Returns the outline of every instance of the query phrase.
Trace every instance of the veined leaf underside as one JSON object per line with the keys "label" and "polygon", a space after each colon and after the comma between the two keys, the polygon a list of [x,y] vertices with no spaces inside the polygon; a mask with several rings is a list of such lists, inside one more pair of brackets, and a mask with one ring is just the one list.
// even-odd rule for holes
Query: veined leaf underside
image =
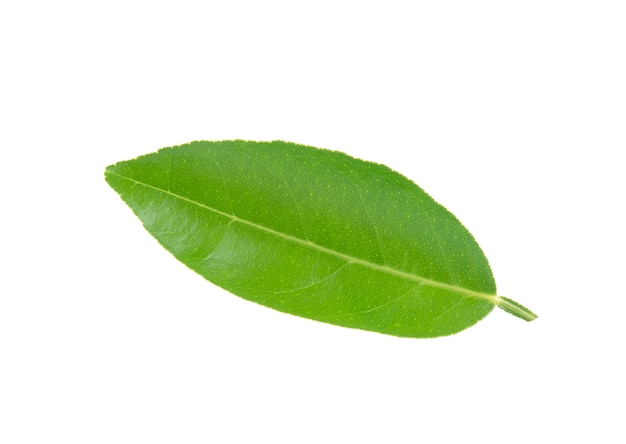
{"label": "veined leaf underside", "polygon": [[109,166],[104,178],[130,207],[151,234],[176,258],[208,280],[245,299],[283,312],[332,324],[406,337],[433,337],[454,334],[478,322],[496,306],[527,321],[537,316],[517,302],[496,294],[496,286],[488,261],[474,238],[458,219],[409,179],[383,165],[357,159],[343,153],[280,141],[266,142],[233,140],[212,142],[200,141],[170,148]]}

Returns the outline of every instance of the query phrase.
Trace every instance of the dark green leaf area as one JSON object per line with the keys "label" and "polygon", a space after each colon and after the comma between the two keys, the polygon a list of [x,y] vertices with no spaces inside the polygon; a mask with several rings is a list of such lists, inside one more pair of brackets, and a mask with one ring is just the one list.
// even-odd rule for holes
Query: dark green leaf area
{"label": "dark green leaf area", "polygon": [[141,220],[148,231],[179,260],[212,282],[241,297],[284,312],[337,325],[408,337],[431,337],[451,334],[469,327],[484,317],[493,308],[496,288],[487,260],[471,235],[456,218],[410,180],[382,165],[356,159],[342,153],[283,142],[224,141],[220,142],[196,142],[166,149],[107,167],[106,178]]}

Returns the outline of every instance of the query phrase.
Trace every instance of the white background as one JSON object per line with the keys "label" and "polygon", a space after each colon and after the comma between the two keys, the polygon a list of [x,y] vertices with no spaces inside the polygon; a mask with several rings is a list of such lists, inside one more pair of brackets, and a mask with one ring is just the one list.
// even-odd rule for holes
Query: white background
{"label": "white background", "polygon": [[[625,285],[624,150],[626,146],[626,14],[622,1],[427,1],[309,1],[161,2],[2,2],[0,13],[1,278],[0,283],[0,443],[288,443],[625,442]],[[106,165],[184,142],[233,138],[290,141],[344,151],[357,157],[384,163],[411,178],[456,215],[476,237],[490,261],[501,293],[537,311],[539,318],[530,324],[497,310],[475,326],[455,336],[428,340],[410,340],[332,326],[275,312],[226,293],[187,269],[157,244],[102,177]]]}

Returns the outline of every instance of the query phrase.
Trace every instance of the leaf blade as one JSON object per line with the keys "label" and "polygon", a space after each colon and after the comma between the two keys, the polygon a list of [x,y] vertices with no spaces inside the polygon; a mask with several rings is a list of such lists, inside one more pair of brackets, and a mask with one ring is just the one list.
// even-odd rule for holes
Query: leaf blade
{"label": "leaf blade", "polygon": [[182,262],[216,284],[242,297],[285,312],[334,324],[401,336],[428,337],[451,334],[468,327],[487,315],[497,300],[494,281],[486,259],[471,235],[455,217],[409,180],[384,166],[352,158],[342,153],[282,142],[225,141],[221,142],[198,142],[171,148],[107,167],[106,179],[140,218],[149,232]]}

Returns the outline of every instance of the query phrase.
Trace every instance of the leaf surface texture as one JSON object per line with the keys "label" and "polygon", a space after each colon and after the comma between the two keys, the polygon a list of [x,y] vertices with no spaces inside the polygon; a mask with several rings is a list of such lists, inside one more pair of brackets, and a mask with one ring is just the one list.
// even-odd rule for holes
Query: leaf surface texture
{"label": "leaf surface texture", "polygon": [[147,230],[180,261],[212,282],[243,298],[288,313],[333,324],[405,337],[432,337],[453,334],[472,325],[487,315],[500,301],[487,260],[473,237],[457,219],[410,180],[385,166],[353,158],[343,153],[284,142],[223,141],[219,142],[197,142],[169,148],[107,167],[105,178],[141,220]]}

